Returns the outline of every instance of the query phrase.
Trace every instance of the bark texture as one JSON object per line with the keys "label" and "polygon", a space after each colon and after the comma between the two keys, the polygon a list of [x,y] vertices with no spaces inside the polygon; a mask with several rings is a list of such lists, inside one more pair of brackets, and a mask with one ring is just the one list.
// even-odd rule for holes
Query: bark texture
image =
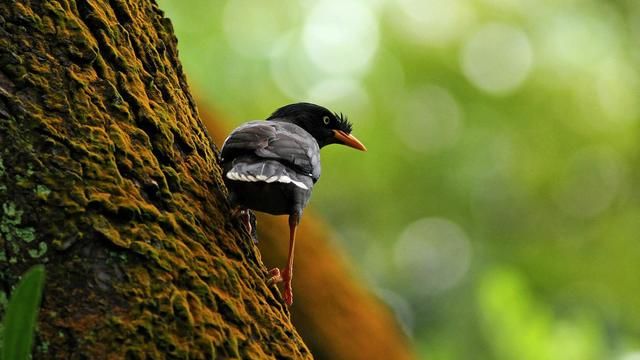
{"label": "bark texture", "polygon": [[[406,338],[390,312],[362,285],[362,281],[353,275],[340,253],[332,244],[336,240],[329,227],[310,210],[305,210],[297,235],[293,285],[294,293],[294,303],[291,309],[292,321],[317,359],[336,360],[350,360],[389,359],[400,360],[411,359],[415,357]],[[260,250],[267,267],[282,267],[286,263],[288,251],[288,225],[286,216],[277,217],[259,214],[257,226]],[[217,144],[221,145],[230,130],[225,128],[217,115],[200,106],[202,119]]]}
{"label": "bark texture", "polygon": [[29,1],[0,1],[0,291],[0,299],[4,298],[23,271],[35,262],[46,264],[47,277],[34,358],[222,359],[227,358],[310,358],[308,350],[292,326],[275,288],[264,284],[266,274],[256,250],[238,222],[231,218],[214,147],[202,126],[179,63],[172,27],[151,0],[65,0]]}

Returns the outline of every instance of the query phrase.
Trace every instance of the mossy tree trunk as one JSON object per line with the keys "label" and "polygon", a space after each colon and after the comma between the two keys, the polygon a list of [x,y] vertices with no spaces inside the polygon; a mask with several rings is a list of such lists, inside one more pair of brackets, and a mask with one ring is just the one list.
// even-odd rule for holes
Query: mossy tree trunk
{"label": "mossy tree trunk", "polygon": [[261,357],[306,358],[311,356],[293,327],[276,291],[266,285],[264,268],[246,233],[230,213],[214,148],[199,119],[178,60],[172,27],[153,1],[137,0],[0,1],[0,285],[0,300],[8,294],[22,272],[35,262],[46,264],[47,277],[34,358],[257,358]]}

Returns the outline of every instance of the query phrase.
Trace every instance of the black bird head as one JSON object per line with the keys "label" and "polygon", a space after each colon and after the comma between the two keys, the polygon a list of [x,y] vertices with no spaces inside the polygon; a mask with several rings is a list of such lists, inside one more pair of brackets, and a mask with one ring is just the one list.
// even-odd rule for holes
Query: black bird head
{"label": "black bird head", "polygon": [[326,145],[336,143],[345,145],[362,151],[366,151],[365,146],[355,137],[351,134],[352,126],[342,114],[333,113],[321,106],[310,103],[301,102],[287,105],[280,108],[267,118],[266,120],[288,122],[299,126],[311,134],[316,140],[320,148]]}

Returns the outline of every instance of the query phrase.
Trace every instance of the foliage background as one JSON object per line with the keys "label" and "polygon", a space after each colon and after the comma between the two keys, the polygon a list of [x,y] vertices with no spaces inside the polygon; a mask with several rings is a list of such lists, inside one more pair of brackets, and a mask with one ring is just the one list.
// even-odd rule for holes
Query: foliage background
{"label": "foliage background", "polygon": [[640,359],[640,203],[638,157],[640,4],[634,1],[534,0],[281,0],[159,1],[174,25],[179,41],[180,57],[192,87],[234,125],[250,119],[264,118],[282,104],[311,100],[348,115],[354,124],[354,133],[369,147],[368,154],[334,146],[323,150],[323,177],[315,189],[312,206],[334,225],[344,248],[369,286],[393,309],[421,355],[433,359]]}

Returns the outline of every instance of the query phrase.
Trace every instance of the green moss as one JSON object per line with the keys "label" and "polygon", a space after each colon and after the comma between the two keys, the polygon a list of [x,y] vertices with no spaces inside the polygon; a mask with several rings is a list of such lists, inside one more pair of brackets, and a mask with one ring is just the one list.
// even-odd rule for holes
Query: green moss
{"label": "green moss", "polygon": [[39,352],[42,353],[48,353],[49,347],[49,342],[47,341],[42,341],[39,345]]}
{"label": "green moss", "polygon": [[4,234],[7,241],[12,241],[16,236],[16,225],[20,224],[22,220],[22,216],[23,212],[17,209],[15,203],[10,201],[3,204],[2,209],[2,218],[0,218],[0,233]]}
{"label": "green moss", "polygon": [[213,360],[218,359],[217,354],[215,346],[213,343],[210,343],[210,350],[211,355],[210,359]]}
{"label": "green moss", "polygon": [[[5,202],[2,207],[2,216],[0,219],[0,234],[4,235],[5,240],[9,242],[9,246],[12,248],[13,252],[17,254],[21,247],[13,240],[20,240],[29,243],[33,242],[36,237],[35,229],[32,227],[20,227],[18,226],[22,221],[23,210],[18,210],[14,202]],[[38,257],[43,254],[41,244],[39,249],[35,249],[29,250],[29,253],[40,254]],[[6,261],[6,254],[3,250],[0,254],[0,261]],[[17,263],[17,258],[13,257],[9,259],[10,263]]]}
{"label": "green moss", "polygon": [[238,358],[240,357],[237,338],[232,335],[226,338],[226,347],[232,357]]}
{"label": "green moss", "polygon": [[48,247],[46,243],[44,242],[40,242],[39,245],[38,249],[30,249],[28,250],[29,254],[32,258],[39,258],[43,255],[46,254]]}
{"label": "green moss", "polygon": [[48,196],[50,195],[51,191],[49,188],[44,185],[40,185],[39,183],[34,190],[35,193],[38,198],[43,200],[47,200]]}
{"label": "green moss", "polygon": [[15,184],[18,187],[25,189],[31,188],[33,187],[33,183],[31,179],[31,178],[18,175],[16,175],[15,178],[16,179]]}
{"label": "green moss", "polygon": [[[14,253],[18,253],[20,250],[20,245],[18,242],[14,241],[10,241],[9,244],[8,244],[13,252]],[[11,240],[13,240],[13,234],[8,234],[11,235]],[[7,237],[9,237],[8,235]]]}
{"label": "green moss", "polygon": [[5,67],[5,71],[16,80],[21,82],[28,74],[28,72],[25,66],[17,65],[6,65]]}
{"label": "green moss", "polygon": [[27,163],[27,170],[26,172],[27,176],[31,176],[35,174],[35,172],[33,168],[33,166],[30,162],[28,165]]}
{"label": "green moss", "polygon": [[92,218],[93,228],[94,230],[102,235],[114,244],[121,247],[126,248],[130,246],[130,241],[121,237],[119,231],[108,221],[106,217],[102,216],[97,216]]}
{"label": "green moss", "polygon": [[171,300],[173,310],[176,317],[182,320],[192,328],[195,324],[194,319],[189,308],[189,305],[186,298],[180,293],[176,292]]}
{"label": "green moss", "polygon": [[4,164],[2,158],[0,158],[0,176],[3,176],[5,174],[5,170],[6,170],[4,166]]}
{"label": "green moss", "polygon": [[131,250],[141,255],[145,256],[149,259],[154,260],[156,264],[165,270],[169,271],[173,269],[170,264],[160,254],[154,247],[141,241],[136,241],[131,244]]}
{"label": "green moss", "polygon": [[22,212],[17,210],[16,207],[15,203],[14,203],[10,201],[3,204],[3,211],[4,217],[13,218],[15,218],[17,222],[13,224],[19,224],[21,220],[21,218]]}
{"label": "green moss", "polygon": [[35,229],[32,227],[27,227],[23,228],[15,228],[13,233],[17,236],[16,237],[28,243],[33,241],[35,238]]}
{"label": "green moss", "polygon": [[22,4],[17,3],[14,4],[16,12],[23,22],[27,22],[29,26],[37,28],[41,27],[41,22],[39,17],[35,15],[31,9],[23,6]]}
{"label": "green moss", "polygon": [[180,176],[176,171],[174,168],[168,166],[164,166],[163,165],[162,170],[164,174],[168,185],[170,190],[174,192],[180,192],[183,190],[182,187]]}

